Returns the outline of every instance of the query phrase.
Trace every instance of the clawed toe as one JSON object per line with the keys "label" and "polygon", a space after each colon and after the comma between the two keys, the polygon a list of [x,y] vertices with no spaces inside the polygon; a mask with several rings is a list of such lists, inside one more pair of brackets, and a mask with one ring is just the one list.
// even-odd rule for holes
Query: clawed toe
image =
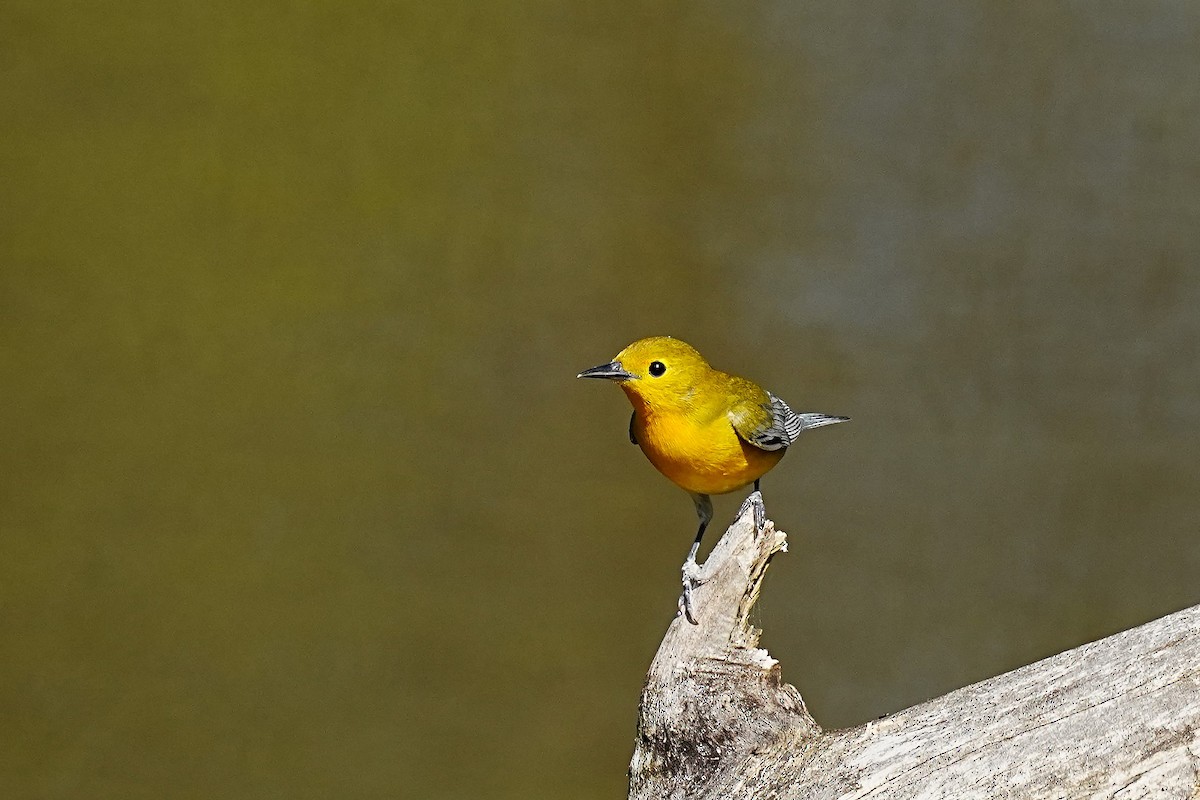
{"label": "clawed toe", "polygon": [[698,625],[698,620],[694,609],[693,590],[703,583],[699,578],[699,566],[694,560],[690,559],[684,563],[682,571],[682,592],[678,603],[680,612],[692,625]]}
{"label": "clawed toe", "polygon": [[748,508],[753,508],[753,515],[756,531],[761,533],[764,528],[766,519],[765,514],[765,506],[763,502],[761,493],[755,490],[746,498],[739,510],[738,519],[746,512]]}

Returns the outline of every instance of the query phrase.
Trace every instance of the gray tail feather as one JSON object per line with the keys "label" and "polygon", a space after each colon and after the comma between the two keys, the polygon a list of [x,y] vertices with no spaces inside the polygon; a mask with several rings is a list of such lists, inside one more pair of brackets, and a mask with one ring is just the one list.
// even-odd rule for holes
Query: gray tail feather
{"label": "gray tail feather", "polygon": [[800,413],[795,415],[800,419],[800,431],[848,421],[851,418],[844,416],[829,415],[821,413]]}

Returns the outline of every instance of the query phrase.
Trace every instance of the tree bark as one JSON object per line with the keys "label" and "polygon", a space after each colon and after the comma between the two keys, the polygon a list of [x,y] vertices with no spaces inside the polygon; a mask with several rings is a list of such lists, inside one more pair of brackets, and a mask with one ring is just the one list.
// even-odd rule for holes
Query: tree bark
{"label": "tree bark", "polygon": [[1024,800],[1091,798],[1200,798],[1200,605],[850,729],[824,732],[809,714],[798,690],[782,681],[779,664],[757,645],[760,633],[747,622],[772,555],[786,549],[786,537],[767,520],[759,530],[749,501],[702,567],[694,599],[699,626],[677,617],[670,625],[651,666],[642,693],[637,736],[630,771],[630,799],[705,798],[732,800],[883,798],[1020,798]]}

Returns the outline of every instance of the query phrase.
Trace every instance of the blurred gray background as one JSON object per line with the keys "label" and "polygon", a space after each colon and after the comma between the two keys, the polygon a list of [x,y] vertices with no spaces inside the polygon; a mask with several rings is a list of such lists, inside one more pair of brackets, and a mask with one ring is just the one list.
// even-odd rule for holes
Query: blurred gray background
{"label": "blurred gray background", "polygon": [[[617,389],[573,378],[642,335],[673,334],[803,409],[852,415],[853,423],[811,433],[763,483],[769,515],[791,536],[791,553],[775,560],[757,616],[768,647],[826,727],[850,726],[1200,601],[1200,350],[1200,7],[1191,2],[535,3],[7,3],[0,6],[0,682],[0,796],[16,798],[621,798],[641,680],[673,610],[695,518],[689,501],[626,442],[628,404]],[[717,533],[741,500],[718,499]]]}

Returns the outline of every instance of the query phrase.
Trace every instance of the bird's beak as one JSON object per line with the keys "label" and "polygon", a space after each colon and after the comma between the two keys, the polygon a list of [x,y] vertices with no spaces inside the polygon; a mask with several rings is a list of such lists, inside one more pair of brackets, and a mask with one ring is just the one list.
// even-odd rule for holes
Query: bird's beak
{"label": "bird's beak", "polygon": [[599,378],[620,381],[636,379],[636,376],[624,369],[618,360],[609,363],[590,368],[583,371],[576,376],[579,378]]}

